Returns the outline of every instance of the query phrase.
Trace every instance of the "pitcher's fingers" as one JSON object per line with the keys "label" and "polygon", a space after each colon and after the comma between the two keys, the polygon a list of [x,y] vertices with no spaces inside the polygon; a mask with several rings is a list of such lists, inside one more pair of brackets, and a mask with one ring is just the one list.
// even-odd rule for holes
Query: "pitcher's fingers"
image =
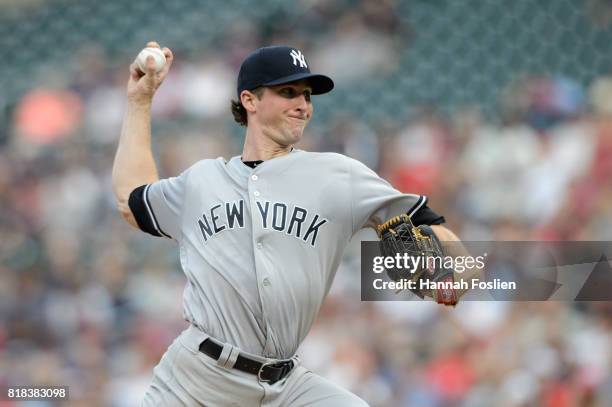
{"label": "pitcher's fingers", "polygon": [[156,82],[156,68],[155,70],[156,65],[155,60],[153,56],[148,56],[146,60],[145,69],[145,76],[144,78],[150,86],[156,87],[155,80]]}
{"label": "pitcher's fingers", "polygon": [[143,74],[140,70],[135,62],[131,64],[129,68],[130,73],[130,77],[135,80],[138,80]]}
{"label": "pitcher's fingers", "polygon": [[160,72],[160,75],[165,76],[169,70],[172,64],[174,58],[172,52],[169,48],[165,47],[162,50],[166,58],[166,62],[164,66]]}
{"label": "pitcher's fingers", "polygon": [[156,62],[154,57],[150,55],[146,58],[145,68],[146,74],[155,74],[156,69]]}
{"label": "pitcher's fingers", "polygon": [[161,49],[163,53],[166,58],[166,60],[172,62],[172,61],[174,57],[172,51],[167,47],[165,47]]}
{"label": "pitcher's fingers", "polygon": [[160,45],[155,41],[151,41],[146,44],[146,47],[151,48],[160,48]]}

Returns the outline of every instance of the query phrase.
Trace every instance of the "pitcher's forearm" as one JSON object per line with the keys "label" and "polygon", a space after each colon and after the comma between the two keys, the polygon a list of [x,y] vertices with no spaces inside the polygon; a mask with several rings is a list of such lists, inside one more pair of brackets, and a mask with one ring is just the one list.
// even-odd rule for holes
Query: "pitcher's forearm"
{"label": "pitcher's forearm", "polygon": [[158,174],[151,147],[151,102],[137,102],[129,100],[123,122],[119,143],[114,162],[112,174],[113,189],[118,201],[122,203],[126,202],[132,190],[141,185],[158,181]]}
{"label": "pitcher's forearm", "polygon": [[129,206],[129,198],[132,191],[141,185],[153,183],[159,179],[151,147],[151,106],[154,95],[168,73],[173,61],[173,54],[168,47],[161,48],[157,42],[151,41],[146,44],[146,48],[158,48],[164,53],[165,63],[160,71],[153,56],[148,56],[144,66],[135,62],[130,65],[128,82],[126,87],[127,99],[127,106],[124,118],[119,142],[112,170],[112,184],[119,211],[125,220],[135,227],[139,226]]}
{"label": "pitcher's forearm", "polygon": [[[433,225],[432,228],[440,241],[447,255],[452,257],[463,256],[470,256],[470,254],[461,242],[461,240],[450,230],[440,225]],[[469,287],[471,280],[478,279],[481,277],[481,270],[476,267],[466,267],[461,273],[454,271],[454,281],[465,281]],[[456,290],[457,296],[459,298],[468,291],[466,290]]]}

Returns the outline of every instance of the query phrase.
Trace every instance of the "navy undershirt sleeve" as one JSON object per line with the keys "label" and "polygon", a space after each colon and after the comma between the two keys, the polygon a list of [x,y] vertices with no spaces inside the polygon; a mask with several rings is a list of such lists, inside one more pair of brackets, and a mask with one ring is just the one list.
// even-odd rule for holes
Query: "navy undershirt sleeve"
{"label": "navy undershirt sleeve", "polygon": [[412,216],[411,220],[415,226],[422,225],[439,225],[445,223],[445,218],[432,210],[426,205],[424,205]]}
{"label": "navy undershirt sleeve", "polygon": [[156,229],[147,211],[144,196],[145,184],[134,189],[131,193],[128,202],[131,211],[138,225],[141,230],[154,236],[162,236]]}

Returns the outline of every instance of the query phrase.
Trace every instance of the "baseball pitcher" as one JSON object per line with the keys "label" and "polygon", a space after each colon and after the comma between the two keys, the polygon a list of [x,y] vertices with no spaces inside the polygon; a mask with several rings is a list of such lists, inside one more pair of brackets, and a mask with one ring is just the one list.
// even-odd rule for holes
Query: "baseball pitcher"
{"label": "baseball pitcher", "polygon": [[[303,367],[295,352],[305,338],[332,283],[344,250],[353,235],[363,227],[377,227],[383,242],[397,243],[398,239],[434,238],[434,243],[459,239],[441,224],[445,220],[427,206],[427,197],[401,193],[363,164],[340,154],[307,152],[294,148],[313,114],[312,96],[330,92],[335,85],[328,76],[311,73],[308,61],[300,50],[284,46],[258,48],[243,61],[237,79],[237,99],[231,102],[232,115],[245,129],[244,147],[240,156],[202,160],[175,177],[159,179],[151,148],[151,102],[171,67],[174,56],[169,48],[162,48],[167,64],[157,73],[153,57],[148,59],[144,72],[132,63],[127,89],[127,107],[113,169],[113,187],[121,215],[133,226],[152,235],[176,240],[180,254],[180,260],[187,282],[184,293],[184,316],[190,326],[176,338],[155,368],[153,378],[144,399],[143,406],[367,406],[363,400]],[[456,304],[457,293],[442,296],[425,292],[441,303]],[[448,278],[448,271],[441,271],[441,279]],[[153,41],[146,46],[160,48]]]}

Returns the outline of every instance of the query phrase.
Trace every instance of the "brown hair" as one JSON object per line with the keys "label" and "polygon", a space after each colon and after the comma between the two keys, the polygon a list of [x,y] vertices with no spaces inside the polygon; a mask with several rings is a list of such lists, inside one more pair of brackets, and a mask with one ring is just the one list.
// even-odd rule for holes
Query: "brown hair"
{"label": "brown hair", "polygon": [[[231,100],[231,112],[235,121],[242,126],[247,126],[248,119],[247,118],[247,112],[239,99],[235,100]],[[256,95],[258,99],[261,99],[263,94],[263,87],[259,87],[251,91],[251,92]]]}

